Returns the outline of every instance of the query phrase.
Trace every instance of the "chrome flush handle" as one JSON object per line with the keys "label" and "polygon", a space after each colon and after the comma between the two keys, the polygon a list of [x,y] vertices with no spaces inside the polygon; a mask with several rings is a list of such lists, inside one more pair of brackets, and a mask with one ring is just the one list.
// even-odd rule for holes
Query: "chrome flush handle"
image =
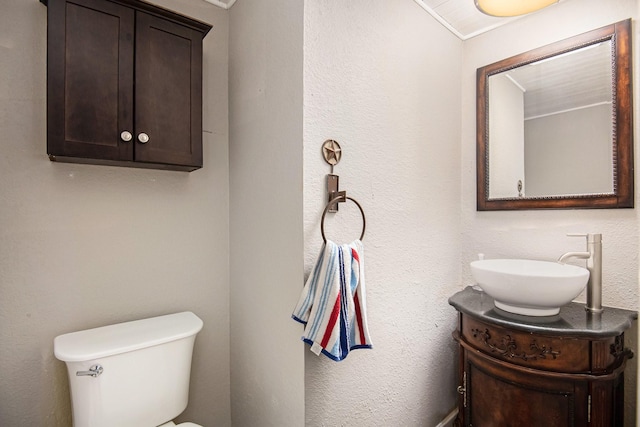
{"label": "chrome flush handle", "polygon": [[76,372],[76,376],[88,376],[97,377],[103,373],[104,369],[101,365],[97,364],[90,367],[91,368],[87,371],[78,371]]}

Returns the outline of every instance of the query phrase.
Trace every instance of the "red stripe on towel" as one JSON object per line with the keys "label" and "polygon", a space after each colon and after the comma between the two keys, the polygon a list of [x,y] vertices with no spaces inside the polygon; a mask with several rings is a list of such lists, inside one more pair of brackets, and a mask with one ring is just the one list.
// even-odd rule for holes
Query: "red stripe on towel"
{"label": "red stripe on towel", "polygon": [[360,338],[360,344],[367,344],[366,342],[365,335],[363,327],[362,316],[361,309],[357,292],[354,295],[354,302],[357,321]]}
{"label": "red stripe on towel", "polygon": [[321,348],[326,348],[326,347],[331,336],[333,330],[338,318],[340,311],[340,294],[338,294],[336,300],[335,304],[333,309],[321,343]]}
{"label": "red stripe on towel", "polygon": [[358,253],[357,252],[353,247],[352,249],[352,255],[354,259],[358,262],[360,262]]}

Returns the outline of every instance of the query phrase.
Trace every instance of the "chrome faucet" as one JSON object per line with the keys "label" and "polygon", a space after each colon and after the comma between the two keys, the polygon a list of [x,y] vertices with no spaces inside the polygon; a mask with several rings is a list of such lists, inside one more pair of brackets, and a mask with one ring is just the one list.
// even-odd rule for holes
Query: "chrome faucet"
{"label": "chrome faucet", "polygon": [[564,263],[567,259],[572,258],[587,259],[587,268],[590,274],[587,284],[587,304],[585,309],[592,313],[600,313],[603,311],[602,304],[602,234],[566,234],[571,237],[586,237],[587,241],[587,251],[583,252],[568,252],[562,255],[558,260],[559,263]]}

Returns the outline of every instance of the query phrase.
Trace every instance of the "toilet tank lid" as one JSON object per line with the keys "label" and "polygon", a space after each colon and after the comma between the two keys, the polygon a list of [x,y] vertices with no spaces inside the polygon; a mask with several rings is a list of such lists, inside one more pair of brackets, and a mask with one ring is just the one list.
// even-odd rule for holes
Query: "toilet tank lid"
{"label": "toilet tank lid", "polygon": [[88,361],[162,344],[195,335],[203,328],[203,321],[192,312],[182,312],[145,319],[127,322],[80,331],[57,336],[54,340],[54,353],[57,359],[68,362]]}

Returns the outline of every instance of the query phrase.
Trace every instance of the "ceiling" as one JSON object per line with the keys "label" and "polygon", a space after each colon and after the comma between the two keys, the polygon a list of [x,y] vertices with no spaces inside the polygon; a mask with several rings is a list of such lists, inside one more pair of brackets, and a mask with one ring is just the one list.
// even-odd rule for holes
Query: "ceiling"
{"label": "ceiling", "polygon": [[[515,20],[522,18],[522,16],[509,18],[489,16],[481,12],[476,8],[474,0],[413,0],[454,34],[462,40],[466,40]],[[557,0],[558,4],[569,0]],[[553,3],[550,7],[554,7]]]}
{"label": "ceiling", "polygon": [[612,90],[613,72],[611,55],[612,49],[612,40],[607,40],[565,53],[546,60],[537,61],[528,65],[518,67],[503,73],[525,93],[525,118],[533,118],[588,107],[605,104],[611,105],[613,98]]}
{"label": "ceiling", "polygon": [[[476,9],[474,0],[413,0],[422,8],[431,15],[450,31],[462,40],[468,39],[505,24],[520,17],[508,18],[499,18],[486,15]],[[236,0],[204,0],[208,2],[225,9],[232,7]]]}
{"label": "ceiling", "polygon": [[444,26],[461,39],[465,40],[500,26],[517,18],[499,18],[486,15],[478,10],[475,6],[474,0],[413,0],[429,13]]}

